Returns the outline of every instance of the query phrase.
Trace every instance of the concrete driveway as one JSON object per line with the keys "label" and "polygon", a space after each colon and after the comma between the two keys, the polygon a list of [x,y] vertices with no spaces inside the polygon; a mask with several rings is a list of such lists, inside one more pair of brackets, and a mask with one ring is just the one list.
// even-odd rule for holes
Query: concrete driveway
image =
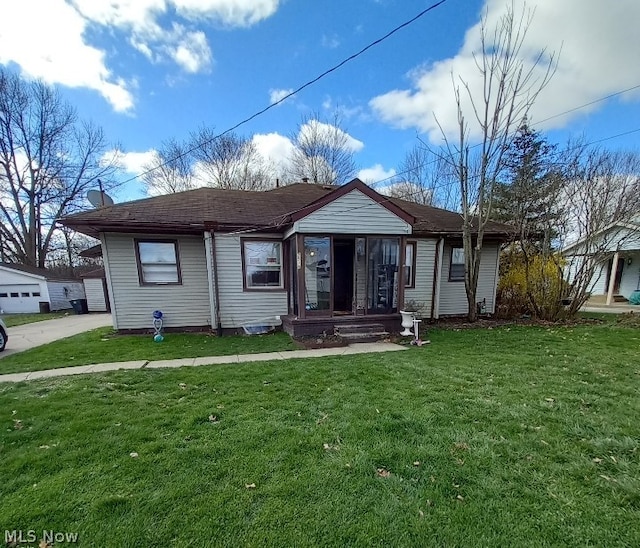
{"label": "concrete driveway", "polygon": [[64,338],[100,327],[112,325],[111,314],[85,314],[81,315],[71,315],[60,318],[42,321],[8,328],[8,341],[5,351],[0,353],[0,359],[7,356]]}

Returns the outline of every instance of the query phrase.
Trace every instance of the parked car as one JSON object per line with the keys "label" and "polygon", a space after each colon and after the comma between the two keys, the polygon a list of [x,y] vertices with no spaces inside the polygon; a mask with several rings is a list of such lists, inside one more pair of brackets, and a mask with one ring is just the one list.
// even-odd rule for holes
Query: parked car
{"label": "parked car", "polygon": [[8,339],[7,329],[6,325],[0,317],[0,352],[4,350],[6,346]]}

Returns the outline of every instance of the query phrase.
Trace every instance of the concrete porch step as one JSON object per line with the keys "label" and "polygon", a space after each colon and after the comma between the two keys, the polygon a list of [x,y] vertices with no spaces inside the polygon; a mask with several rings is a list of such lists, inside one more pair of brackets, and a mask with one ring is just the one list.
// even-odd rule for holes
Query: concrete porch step
{"label": "concrete porch step", "polygon": [[369,342],[378,341],[386,338],[389,334],[385,329],[383,325],[378,323],[373,323],[369,324],[350,324],[334,325],[334,334],[350,342]]}
{"label": "concrete porch step", "polygon": [[[594,305],[606,304],[607,296],[605,295],[591,295],[588,300],[588,302]],[[622,295],[616,294],[618,295],[613,295],[613,303],[625,303],[629,301]]]}

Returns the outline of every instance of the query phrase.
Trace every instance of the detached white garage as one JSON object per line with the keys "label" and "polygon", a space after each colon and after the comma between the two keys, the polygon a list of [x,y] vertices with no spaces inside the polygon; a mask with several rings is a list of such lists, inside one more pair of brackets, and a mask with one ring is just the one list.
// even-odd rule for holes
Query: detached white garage
{"label": "detached white garage", "polygon": [[22,265],[6,263],[0,263],[0,312],[5,313],[38,313],[40,309],[40,302],[47,303],[52,311],[72,308],[69,300],[85,298],[84,287],[80,280],[56,276],[43,269]]}

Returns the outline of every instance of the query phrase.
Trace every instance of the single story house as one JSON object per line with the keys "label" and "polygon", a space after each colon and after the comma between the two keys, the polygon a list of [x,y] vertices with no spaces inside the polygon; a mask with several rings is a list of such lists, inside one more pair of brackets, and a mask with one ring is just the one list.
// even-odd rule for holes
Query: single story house
{"label": "single story house", "polygon": [[25,265],[1,262],[0,267],[0,310],[4,313],[38,313],[41,309],[47,308],[52,311],[71,309],[70,300],[85,298],[84,287],[81,280],[63,276],[50,272],[49,270]]}
{"label": "single story house", "polygon": [[600,299],[608,305],[618,302],[627,302],[634,292],[640,290],[640,217],[628,222],[620,222],[614,223],[602,230],[587,241],[582,239],[563,248],[563,254],[567,259],[567,274],[570,282],[574,276],[574,272],[578,271],[583,261],[590,257],[598,262],[588,287],[592,299],[596,300]]}
{"label": "single story house", "polygon": [[[419,302],[423,318],[467,314],[462,243],[462,217],[456,213],[381,195],[356,178],[342,187],[298,183],[261,192],[203,188],[103,207],[64,218],[61,223],[84,234],[100,238],[114,328],[125,331],[150,328],[154,309],[163,311],[165,328],[209,328],[236,332],[242,325],[280,315],[285,330],[294,336],[332,332],[337,325],[376,323],[396,332],[399,328],[399,311],[407,301]],[[477,296],[487,313],[494,313],[498,268],[499,247],[510,227],[490,222],[486,229]]]}

